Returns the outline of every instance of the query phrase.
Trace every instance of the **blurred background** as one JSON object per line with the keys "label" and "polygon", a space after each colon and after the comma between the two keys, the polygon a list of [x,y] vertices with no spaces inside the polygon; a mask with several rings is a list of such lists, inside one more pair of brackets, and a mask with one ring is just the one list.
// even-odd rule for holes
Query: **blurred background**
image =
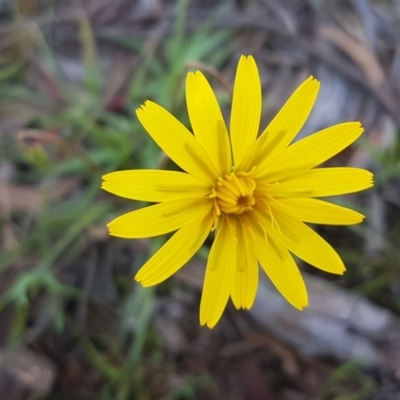
{"label": "blurred background", "polygon": [[[0,0],[0,400],[89,400],[189,400],[193,399],[266,400],[391,400],[400,399],[400,151],[398,135],[400,124],[400,2],[396,0],[204,0]],[[323,82],[315,108],[299,138],[342,121],[361,120],[367,130],[361,140],[328,163],[367,168],[375,173],[376,187],[359,195],[330,199],[367,214],[366,223],[351,227],[318,227],[318,231],[337,249],[349,269],[343,277],[329,275],[301,264],[309,291],[310,307],[302,313],[288,306],[266,279],[261,282],[255,306],[248,312],[238,312],[230,305],[215,330],[199,327],[198,309],[209,242],[181,272],[156,288],[144,289],[133,281],[134,273],[165,240],[124,240],[109,237],[105,224],[118,215],[145,205],[110,195],[99,190],[102,174],[116,170],[142,168],[170,168],[170,163],[138,123],[134,110],[148,98],[162,105],[189,126],[183,88],[188,70],[201,69],[207,76],[217,93],[224,115],[229,116],[231,92],[237,62],[241,54],[252,54],[257,59],[264,94],[262,126],[266,125],[299,83],[312,74]]]}

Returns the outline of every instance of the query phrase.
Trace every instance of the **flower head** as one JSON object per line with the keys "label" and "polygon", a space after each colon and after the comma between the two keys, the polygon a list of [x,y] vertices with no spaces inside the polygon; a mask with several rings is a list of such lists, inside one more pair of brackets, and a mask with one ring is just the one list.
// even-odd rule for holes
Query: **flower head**
{"label": "flower head", "polygon": [[147,100],[137,111],[138,118],[151,137],[184,172],[155,170],[134,170],[114,172],[104,176],[102,188],[116,195],[131,199],[158,203],[123,215],[108,224],[110,235],[126,238],[138,238],[151,237],[176,231],[157,253],[148,260],[134,278],[145,286],[155,285],[170,277],[194,256],[212,231],[215,235],[208,259],[200,308],[200,323],[211,328],[218,322],[230,297],[236,308],[250,309],[254,301],[258,284],[259,264],[288,303],[301,310],[308,305],[306,287],[292,255],[293,254],[319,269],[341,275],[346,269],[334,249],[306,223],[348,225],[361,222],[364,217],[358,212],[318,199],[324,197],[361,191],[372,186],[373,175],[368,171],[356,168],[315,168],[348,146],[362,134],[363,128],[359,122],[348,122],[330,127],[292,144],[293,140],[305,122],[317,97],[319,82],[311,76],[300,85],[265,130],[259,135],[262,100],[260,78],[254,58],[242,56],[238,64],[234,86],[229,134],[215,95],[202,72],[189,73],[186,82],[186,101],[193,134],[166,110],[153,102]]}

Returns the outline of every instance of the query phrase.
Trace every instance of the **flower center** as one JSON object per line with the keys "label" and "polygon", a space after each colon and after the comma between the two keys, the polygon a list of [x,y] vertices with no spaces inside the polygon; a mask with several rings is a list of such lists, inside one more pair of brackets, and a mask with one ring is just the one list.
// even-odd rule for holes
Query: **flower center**
{"label": "flower center", "polygon": [[241,214],[246,211],[252,210],[256,200],[253,194],[256,186],[255,181],[248,176],[248,173],[242,172],[236,173],[232,172],[223,178],[221,176],[213,189],[210,198],[214,198],[214,204],[216,215],[219,216],[223,213],[228,214]]}

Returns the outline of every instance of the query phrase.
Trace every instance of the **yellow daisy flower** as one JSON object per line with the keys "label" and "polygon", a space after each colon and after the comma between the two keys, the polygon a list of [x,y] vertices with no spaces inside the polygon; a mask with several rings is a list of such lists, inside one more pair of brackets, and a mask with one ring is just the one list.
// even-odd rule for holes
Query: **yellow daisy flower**
{"label": "yellow daisy flower", "polygon": [[110,235],[125,238],[153,237],[176,231],[154,256],[148,260],[134,278],[144,286],[155,285],[169,278],[194,256],[212,231],[216,234],[208,258],[200,307],[200,323],[211,328],[218,322],[230,297],[236,308],[251,309],[257,292],[259,264],[282,295],[296,308],[302,309],[308,305],[307,293],[304,282],[292,254],[320,269],[331,273],[342,274],[346,269],[336,251],[305,223],[347,225],[360,223],[365,216],[351,210],[316,198],[362,191],[373,185],[373,176],[369,171],[356,168],[314,168],[353,143],[364,132],[360,122],[348,122],[329,127],[295,143],[291,144],[308,117],[316,99],[320,83],[311,76],[299,86],[265,130],[258,136],[262,105],[261,83],[256,63],[252,56],[242,56],[238,64],[234,86],[229,134],[214,92],[202,72],[189,73],[186,82],[186,100],[193,134],[165,109],[149,100],[137,110],[138,118],[151,137],[184,172],[155,170],[132,170],[109,173],[103,177],[102,188],[118,196],[136,200],[159,203],[122,215],[108,224]]}

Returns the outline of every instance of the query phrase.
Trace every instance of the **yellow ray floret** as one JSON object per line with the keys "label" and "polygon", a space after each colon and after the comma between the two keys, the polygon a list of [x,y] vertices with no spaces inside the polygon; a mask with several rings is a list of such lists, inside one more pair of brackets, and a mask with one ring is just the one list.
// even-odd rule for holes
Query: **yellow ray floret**
{"label": "yellow ray floret", "polygon": [[213,222],[210,214],[194,220],[177,231],[155,255],[148,260],[134,278],[141,283],[145,287],[155,285],[165,280],[171,276],[190,260],[203,244],[209,233]]}
{"label": "yellow ray floret", "polygon": [[238,244],[235,237],[232,234],[231,228],[226,221],[222,221],[221,226],[218,231],[214,242],[211,248],[207,264],[203,291],[200,306],[200,323],[211,328],[218,322],[227,304],[232,288],[237,261]]}
{"label": "yellow ray floret", "polygon": [[199,143],[206,149],[210,158],[219,171],[226,173],[230,172],[232,164],[228,132],[219,106],[215,95],[207,80],[201,72],[197,72],[188,74],[186,85],[186,98],[189,117],[194,134]]}
{"label": "yellow ray floret", "polygon": [[[102,189],[119,196],[133,200],[153,202],[163,202],[179,198],[188,197],[195,197],[199,198],[205,196],[209,193],[209,186],[199,179],[191,175],[185,173],[174,171],[146,170],[128,170],[110,173],[103,176]],[[125,184],[130,181],[130,184]]]}
{"label": "yellow ray floret", "polygon": [[206,215],[210,211],[211,207],[206,198],[182,198],[154,205],[122,215],[108,224],[110,235],[127,238],[140,238],[157,236],[177,230],[194,220]]}
{"label": "yellow ray floret", "polygon": [[169,157],[185,171],[203,180],[208,183],[212,183],[218,176],[218,171],[216,167],[212,162],[207,152],[189,131],[189,130],[167,111],[157,104],[147,100],[144,105],[136,111],[137,116],[139,120],[149,133],[153,139],[165,152]]}
{"label": "yellow ray floret", "polygon": [[234,273],[234,279],[231,296],[233,303],[237,309],[250,309],[254,302],[258,286],[258,266],[256,250],[254,243],[254,235],[246,224],[243,224],[238,226],[236,230],[238,243],[241,243],[241,248],[238,252],[236,269]]}
{"label": "yellow ray floret", "polygon": [[283,178],[273,186],[266,189],[260,189],[272,196],[277,197],[324,197],[352,193],[369,188],[373,186],[373,175],[368,171],[359,168],[337,167],[332,168],[323,168],[308,170],[295,174],[291,174],[287,177]]}
{"label": "yellow ray floret", "polygon": [[287,175],[288,167],[290,165],[290,171],[299,171],[315,167],[334,156],[354,142],[363,132],[363,128],[359,122],[347,122],[324,129],[293,144],[286,148],[276,160],[265,169],[257,168],[256,175],[259,179],[277,180],[283,176]]}
{"label": "yellow ray floret", "polygon": [[230,133],[234,163],[235,167],[239,170],[243,169],[246,165],[254,147],[259,129],[261,114],[262,99],[261,94],[261,84],[257,66],[253,57],[241,57],[237,69],[235,81],[230,122]]}
{"label": "yellow ray floret", "polygon": [[363,221],[364,215],[350,209],[317,199],[309,198],[279,198],[271,202],[271,208],[282,211],[287,214],[303,222],[316,224],[337,225],[348,225],[357,224]]}
{"label": "yellow ray floret", "polygon": [[292,141],[298,133],[306,121],[316,100],[320,85],[319,81],[310,76],[307,80],[300,85],[271,122],[262,133],[258,139],[256,144],[250,161],[249,166],[257,165],[259,171],[265,171],[272,163]]}

